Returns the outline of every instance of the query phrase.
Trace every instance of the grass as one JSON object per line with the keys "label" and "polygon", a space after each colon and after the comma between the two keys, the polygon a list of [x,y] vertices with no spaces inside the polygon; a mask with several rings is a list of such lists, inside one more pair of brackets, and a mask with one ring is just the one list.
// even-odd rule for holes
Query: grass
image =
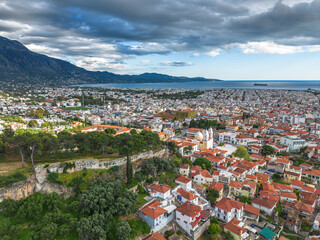
{"label": "grass", "polygon": [[110,173],[110,170],[104,169],[84,169],[86,170],[70,173],[59,173],[58,176],[59,176],[57,180],[62,182],[63,184],[67,186],[71,184],[74,180],[72,179],[81,178],[85,184],[91,181],[98,176],[103,174]]}
{"label": "grass", "polygon": [[27,178],[24,174],[20,172],[17,172],[13,174],[8,176],[0,176],[0,188],[10,187],[12,185],[17,182],[26,180]]}
{"label": "grass", "polygon": [[172,171],[168,172],[167,172],[160,174],[159,179],[159,183],[163,184],[167,184],[168,185],[172,188],[176,187],[178,185],[175,182],[175,180],[178,174],[176,172]]}
{"label": "grass", "polygon": [[144,235],[150,233],[150,228],[147,223],[141,220],[133,219],[129,220],[128,221],[128,222],[132,230],[130,234],[130,238],[133,239],[138,236]]}
{"label": "grass", "polygon": [[150,195],[147,193],[138,193],[138,197],[137,204],[138,207],[142,206],[148,202],[143,198]]}

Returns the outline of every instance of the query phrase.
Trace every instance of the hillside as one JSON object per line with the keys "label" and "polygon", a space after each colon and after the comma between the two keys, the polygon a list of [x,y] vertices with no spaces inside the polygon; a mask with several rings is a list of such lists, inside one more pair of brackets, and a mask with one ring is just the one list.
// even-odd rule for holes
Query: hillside
{"label": "hillside", "polygon": [[154,73],[146,73],[139,75],[120,75],[105,71],[101,72],[97,71],[88,71],[83,68],[78,67],[68,62],[37,53],[31,51],[18,41],[12,40],[2,37],[0,37],[0,81],[12,81],[36,84],[61,85],[89,83],[127,83],[150,82],[173,82],[196,81],[213,81],[217,79],[196,78],[178,77]]}

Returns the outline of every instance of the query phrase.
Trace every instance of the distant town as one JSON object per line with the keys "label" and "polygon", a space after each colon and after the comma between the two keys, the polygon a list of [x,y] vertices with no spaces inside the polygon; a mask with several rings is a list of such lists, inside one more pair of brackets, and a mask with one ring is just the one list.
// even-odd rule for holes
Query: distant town
{"label": "distant town", "polygon": [[253,89],[213,89],[209,90],[97,88],[64,86],[50,87],[38,85],[18,85],[2,82],[0,97],[0,239],[106,239],[181,240],[185,239],[218,240],[228,239],[241,240],[279,240],[320,239],[320,91],[309,89],[305,91]]}

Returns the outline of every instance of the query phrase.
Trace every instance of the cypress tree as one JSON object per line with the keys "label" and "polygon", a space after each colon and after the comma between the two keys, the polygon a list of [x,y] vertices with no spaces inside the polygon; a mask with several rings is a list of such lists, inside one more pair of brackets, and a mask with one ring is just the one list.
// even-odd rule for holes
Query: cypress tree
{"label": "cypress tree", "polygon": [[131,160],[128,154],[127,157],[126,171],[127,179],[127,183],[129,186],[132,182],[133,176],[133,170]]}

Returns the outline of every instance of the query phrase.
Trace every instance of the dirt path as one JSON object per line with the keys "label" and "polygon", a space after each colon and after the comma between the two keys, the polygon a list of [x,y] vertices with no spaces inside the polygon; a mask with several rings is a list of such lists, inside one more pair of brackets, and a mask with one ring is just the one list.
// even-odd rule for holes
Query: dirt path
{"label": "dirt path", "polygon": [[[22,167],[20,160],[19,162],[12,162],[4,163],[0,163],[0,175],[7,175],[11,173],[13,171],[19,168],[23,168]],[[27,162],[26,164],[25,162],[25,166],[28,166]]]}

